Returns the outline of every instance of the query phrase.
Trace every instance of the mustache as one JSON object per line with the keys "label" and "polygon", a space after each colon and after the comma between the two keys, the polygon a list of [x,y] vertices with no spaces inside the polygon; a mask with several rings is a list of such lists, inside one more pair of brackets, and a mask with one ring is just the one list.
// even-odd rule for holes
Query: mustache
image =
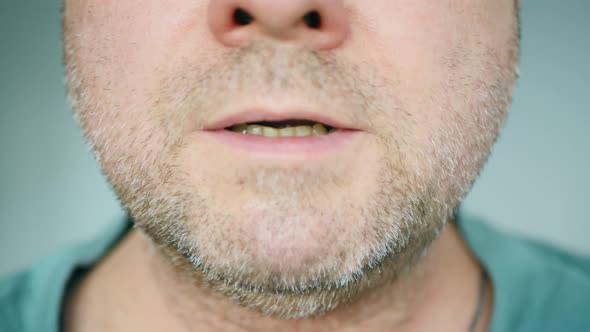
{"label": "mustache", "polygon": [[379,112],[381,107],[379,94],[383,92],[383,87],[391,84],[368,65],[361,68],[357,65],[347,62],[335,54],[328,51],[317,51],[301,46],[275,43],[268,41],[258,41],[242,47],[226,50],[208,65],[196,63],[192,60],[186,60],[161,81],[157,102],[172,111],[192,113],[194,118],[207,119],[215,111],[238,96],[269,96],[273,97],[290,96],[303,98],[317,105],[344,112],[351,118],[360,121],[367,121],[369,113]]}

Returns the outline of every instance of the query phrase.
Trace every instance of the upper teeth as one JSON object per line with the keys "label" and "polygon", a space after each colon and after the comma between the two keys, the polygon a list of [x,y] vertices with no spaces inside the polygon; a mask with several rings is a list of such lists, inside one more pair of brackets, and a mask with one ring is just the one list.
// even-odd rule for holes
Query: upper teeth
{"label": "upper teeth", "polygon": [[229,130],[240,133],[245,134],[259,135],[267,137],[300,137],[316,135],[326,135],[336,130],[334,129],[328,130],[323,124],[317,123],[312,126],[306,125],[287,127],[279,129],[272,127],[253,124],[254,125],[242,124],[230,127]]}

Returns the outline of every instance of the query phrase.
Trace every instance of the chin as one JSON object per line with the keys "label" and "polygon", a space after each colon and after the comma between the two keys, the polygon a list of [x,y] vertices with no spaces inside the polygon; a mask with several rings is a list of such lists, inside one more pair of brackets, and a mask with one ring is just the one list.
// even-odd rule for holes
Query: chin
{"label": "chin", "polygon": [[386,240],[371,230],[377,227],[367,222],[358,212],[344,209],[328,210],[289,208],[262,208],[242,210],[240,214],[216,218],[216,223],[210,224],[202,219],[192,221],[192,239],[190,260],[205,266],[208,272],[216,277],[262,289],[305,289],[323,284],[339,284],[361,272],[364,264],[371,260],[371,256],[377,254],[369,249],[379,247],[378,242]]}

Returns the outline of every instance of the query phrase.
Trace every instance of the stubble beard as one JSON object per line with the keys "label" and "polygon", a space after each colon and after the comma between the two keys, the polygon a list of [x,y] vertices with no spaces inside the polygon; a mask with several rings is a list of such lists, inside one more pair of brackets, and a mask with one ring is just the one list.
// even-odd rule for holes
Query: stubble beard
{"label": "stubble beard", "polygon": [[[195,236],[201,226],[213,222],[228,225],[241,221],[211,210],[212,204],[188,188],[181,189],[177,186],[150,190],[150,195],[142,195],[151,202],[140,199],[123,201],[136,203],[126,205],[137,225],[165,257],[164,262],[170,263],[174,271],[180,272],[178,279],[201,288],[213,289],[227,296],[236,303],[263,313],[285,319],[297,319],[324,314],[344,304],[352,302],[371,291],[391,284],[410,271],[436,237],[450,216],[446,206],[438,206],[423,195],[403,189],[396,188],[397,181],[388,174],[383,174],[380,178],[384,180],[382,187],[371,199],[371,205],[363,208],[361,215],[373,229],[369,231],[371,243],[367,243],[367,247],[373,250],[364,254],[359,262],[349,269],[337,265],[339,261],[318,258],[315,266],[310,266],[307,272],[297,275],[282,273],[280,267],[270,270],[267,266],[238,263],[220,273],[215,264],[215,260],[208,258],[209,252],[203,252]],[[288,215],[299,208],[278,207]],[[404,192],[407,199],[400,203],[394,199]],[[220,253],[226,252],[230,257],[232,249],[218,249]],[[323,218],[336,218],[335,214],[327,217],[323,212]]]}
{"label": "stubble beard", "polygon": [[[156,135],[157,149],[140,160],[132,154],[134,147],[128,146],[126,163],[118,163],[105,143],[110,140],[102,131],[92,130],[92,122],[105,115],[100,112],[100,106],[81,97],[83,88],[76,77],[75,64],[66,62],[72,104],[78,112],[82,126],[115,192],[137,225],[152,241],[170,264],[183,278],[199,286],[217,290],[239,304],[279,318],[303,318],[328,312],[343,304],[354,301],[367,292],[394,282],[410,270],[425,252],[452,215],[453,211],[470,187],[485,159],[501,125],[509,100],[509,93],[501,86],[499,91],[490,83],[489,95],[482,99],[488,104],[475,106],[482,109],[474,111],[491,130],[476,140],[479,150],[458,169],[455,168],[462,152],[437,146],[460,147],[467,138],[460,131],[462,126],[458,125],[433,138],[432,151],[423,151],[428,170],[449,177],[428,179],[405,166],[399,146],[403,138],[385,134],[379,137],[383,152],[377,178],[381,180],[365,205],[355,211],[362,222],[371,227],[366,247],[372,249],[360,254],[356,265],[344,268],[326,257],[326,264],[308,275],[303,274],[295,278],[239,264],[221,271],[194,235],[213,223],[232,224],[240,221],[213,209],[220,202],[212,202],[196,188],[186,185],[187,179],[181,168],[186,142],[166,115],[190,107],[195,110],[214,109],[215,102],[222,102],[224,94],[213,96],[200,92],[220,90],[228,84],[220,78],[231,78],[236,88],[243,85],[245,78],[258,77],[254,73],[262,70],[265,74],[259,83],[273,93],[285,88],[285,78],[292,78],[290,87],[307,93],[301,86],[312,85],[311,80],[344,84],[344,86],[330,88],[338,95],[343,91],[356,91],[352,105],[366,105],[356,111],[362,116],[368,114],[386,115],[389,111],[379,100],[373,85],[352,77],[359,74],[319,54],[301,50],[281,49],[266,45],[254,45],[234,52],[209,71],[200,74],[202,86],[197,85],[180,98],[168,95],[181,80],[171,79],[158,97],[158,104],[152,107],[162,135]],[[269,53],[276,53],[293,66],[277,65],[266,60]],[[329,91],[323,96],[313,95],[319,99],[330,97]],[[296,201],[289,211],[296,211],[298,206]],[[313,197],[301,198],[310,202]],[[356,248],[346,248],[352,253]],[[251,170],[255,174],[262,170]],[[185,104],[175,104],[174,100]]]}

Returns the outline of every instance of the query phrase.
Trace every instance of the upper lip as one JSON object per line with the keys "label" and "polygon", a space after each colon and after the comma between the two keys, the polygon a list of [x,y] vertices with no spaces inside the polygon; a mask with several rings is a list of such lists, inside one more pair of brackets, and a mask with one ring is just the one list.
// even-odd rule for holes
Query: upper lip
{"label": "upper lip", "polygon": [[292,120],[305,120],[313,122],[317,122],[337,129],[362,130],[362,129],[351,123],[346,121],[338,120],[332,118],[326,115],[308,111],[299,111],[277,112],[262,110],[249,110],[228,115],[220,119],[212,121],[212,122],[204,127],[203,130],[221,130],[235,125],[258,122],[274,122]]}

